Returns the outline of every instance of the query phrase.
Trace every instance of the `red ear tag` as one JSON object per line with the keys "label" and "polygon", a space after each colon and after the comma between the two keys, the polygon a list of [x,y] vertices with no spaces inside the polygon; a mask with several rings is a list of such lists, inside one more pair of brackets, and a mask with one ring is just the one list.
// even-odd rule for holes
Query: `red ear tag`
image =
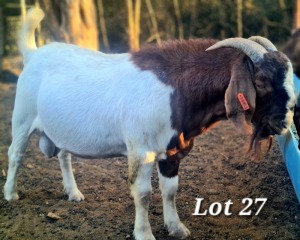
{"label": "red ear tag", "polygon": [[245,97],[244,97],[243,93],[239,93],[238,92],[237,97],[244,111],[249,110],[250,108]]}

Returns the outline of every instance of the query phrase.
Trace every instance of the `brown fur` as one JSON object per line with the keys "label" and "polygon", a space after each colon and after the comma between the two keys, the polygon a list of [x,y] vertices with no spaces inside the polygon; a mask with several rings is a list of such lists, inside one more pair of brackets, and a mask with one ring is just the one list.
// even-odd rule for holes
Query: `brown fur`
{"label": "brown fur", "polygon": [[[252,132],[252,126],[251,121],[255,110],[256,104],[256,93],[255,88],[252,81],[254,76],[252,72],[252,68],[246,65],[242,62],[238,62],[232,67],[231,72],[231,79],[228,87],[225,93],[225,105],[228,119],[232,120],[236,128],[242,133],[246,133],[250,135]],[[250,109],[245,111],[242,107],[240,103],[237,98],[237,93],[242,93],[245,97]]]}
{"label": "brown fur", "polygon": [[[232,48],[223,48],[210,51],[204,51],[209,47],[217,42],[216,40],[202,39],[182,41],[169,41],[159,46],[147,45],[138,52],[132,53],[132,61],[142,70],[149,70],[154,72],[159,80],[175,89],[171,99],[172,117],[171,115],[172,127],[178,131],[178,136],[171,140],[168,149],[168,159],[180,159],[188,153],[192,146],[193,138],[200,134],[214,123],[229,118],[238,130],[245,134],[253,134],[250,143],[250,148],[260,155],[260,142],[270,136],[270,130],[267,126],[269,118],[265,116],[273,113],[286,113],[284,98],[281,109],[280,104],[271,105],[276,101],[273,96],[279,93],[280,97],[287,95],[280,82],[287,69],[287,58],[280,52],[266,53],[262,61],[254,65],[250,59],[242,51]],[[250,107],[248,111],[243,110],[237,98],[237,93],[243,93]],[[277,93],[274,93],[274,87],[278,83]]]}
{"label": "brown fur", "polygon": [[174,149],[169,149],[167,152],[167,156],[169,157],[173,156],[177,154],[181,154],[182,158],[188,154],[191,149],[193,145],[194,138],[187,139],[189,140],[184,139],[183,133],[180,133],[178,137],[178,146],[173,148]]}
{"label": "brown fur", "polygon": [[[237,127],[248,126],[255,107],[255,90],[253,93],[253,85],[251,82],[252,63],[246,55],[240,51],[232,48],[219,49],[212,51],[204,51],[210,46],[217,42],[216,40],[202,39],[197,40],[179,41],[169,41],[164,43],[161,47],[150,45],[143,48],[139,52],[133,53],[132,59],[137,66],[144,70],[152,70],[162,82],[173,87],[175,91],[171,98],[172,118],[172,127],[179,132],[177,144],[170,147],[169,155],[173,155],[178,152],[183,151],[184,148],[180,147],[183,141],[188,142],[196,136],[200,134],[211,125],[217,121],[226,119],[228,114],[230,119],[234,122]],[[251,110],[244,112],[237,100],[235,95],[239,92],[244,93],[251,106]],[[225,93],[233,76],[233,80],[231,86],[227,93],[227,105],[228,111],[226,115],[226,111],[224,101]],[[235,76],[236,68],[242,68],[241,74]],[[249,133],[249,127],[242,130],[245,133]]]}

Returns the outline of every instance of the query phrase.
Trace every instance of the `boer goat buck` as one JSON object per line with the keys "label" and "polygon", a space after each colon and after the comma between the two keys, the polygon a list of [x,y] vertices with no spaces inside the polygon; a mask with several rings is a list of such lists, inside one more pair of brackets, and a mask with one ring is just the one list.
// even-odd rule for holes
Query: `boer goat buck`
{"label": "boer goat buck", "polygon": [[[164,221],[170,235],[180,238],[186,238],[190,232],[179,219],[175,204],[175,197],[178,186],[178,172],[180,161],[192,148],[194,138],[217,121],[230,119],[241,133],[252,136],[248,149],[259,152],[262,139],[270,139],[272,135],[285,133],[291,125],[295,100],[292,80],[293,74],[292,66],[288,58],[282,53],[277,51],[274,45],[267,39],[260,37],[226,39],[221,41],[203,39],[176,41],[168,41],[159,46],[149,45],[134,53],[116,54],[105,54],[81,48],[72,44],[52,43],[37,49],[33,32],[45,14],[39,9],[33,9],[29,12],[21,31],[19,46],[24,58],[25,67],[19,78],[12,121],[12,143],[8,151],[9,165],[7,180],[4,189],[5,198],[10,201],[19,199],[16,188],[16,174],[31,134],[35,131],[39,131],[41,135],[39,144],[42,152],[49,157],[58,156],[62,172],[64,188],[70,200],[79,201],[85,199],[76,184],[71,168],[71,154],[88,158],[100,158],[118,156],[127,156],[130,188],[134,200],[136,212],[134,230],[135,239],[154,239],[148,218],[148,210],[151,197],[151,177],[154,164],[158,165],[159,185],[162,193]],[[238,96],[243,97],[242,102],[238,101]]]}

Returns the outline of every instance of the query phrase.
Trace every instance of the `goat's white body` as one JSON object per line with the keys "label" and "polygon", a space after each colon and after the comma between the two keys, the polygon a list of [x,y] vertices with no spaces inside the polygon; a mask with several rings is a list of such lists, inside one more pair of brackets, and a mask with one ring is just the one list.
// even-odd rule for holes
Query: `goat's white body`
{"label": "goat's white body", "polygon": [[[148,201],[142,200],[151,198],[151,178],[153,166],[156,159],[165,158],[167,146],[171,139],[177,132],[172,128],[171,119],[171,95],[174,90],[157,79],[156,75],[149,71],[142,71],[134,65],[130,58],[130,54],[109,55],[84,49],[73,45],[58,43],[54,43],[30,52],[29,59],[25,58],[26,66],[19,79],[12,122],[13,141],[9,149],[9,165],[8,176],[4,189],[4,195],[7,200],[15,200],[19,198],[16,189],[16,174],[30,135],[36,129],[46,134],[48,138],[43,138],[42,146],[52,146],[46,142],[49,138],[60,150],[58,156],[62,172],[65,192],[69,195],[69,200],[81,201],[85,198],[78,189],[72,170],[70,153],[85,157],[96,158],[123,155],[127,155],[129,163],[129,179],[131,179],[131,193],[135,200],[136,212],[136,217],[134,234],[137,239],[154,239],[148,219]],[[166,187],[162,193],[168,193],[164,198],[164,205],[168,206],[165,215],[165,223],[169,228],[170,234],[185,237],[191,233],[179,220],[174,202],[178,182],[160,175],[160,180]],[[173,214],[175,219],[169,219]]]}
{"label": "goat's white body", "polygon": [[[171,139],[177,132],[172,128],[171,117],[171,96],[174,90],[169,86],[160,81],[153,72],[140,70],[130,59],[131,54],[121,54],[109,55],[81,48],[74,45],[59,43],[53,43],[37,49],[34,37],[34,30],[43,17],[43,11],[36,9],[30,10],[21,31],[19,47],[24,59],[25,67],[19,78],[12,121],[12,143],[8,151],[9,161],[8,175],[4,188],[4,197],[8,200],[18,200],[18,196],[16,188],[16,176],[30,136],[36,130],[42,131],[40,145],[42,152],[49,156],[57,154],[62,172],[64,188],[70,200],[81,201],[84,197],[77,186],[72,170],[70,153],[85,157],[96,158],[123,155],[128,155],[128,170],[131,193],[134,198],[136,212],[134,234],[136,239],[154,239],[148,217],[149,201],[151,197],[151,176],[155,160],[165,159],[167,147]],[[164,220],[172,236],[186,237],[191,233],[180,221],[176,211],[175,198],[178,182],[178,178],[170,179],[159,174],[165,209]]]}
{"label": "goat's white body", "polygon": [[[18,94],[31,96],[33,102],[28,105],[23,98],[17,99],[15,105],[21,108],[27,105],[27,114],[29,110],[34,117],[30,131],[37,129],[44,132],[54,143],[57,147],[81,156],[93,157],[97,158],[115,155],[127,155],[126,145],[130,141],[139,141],[137,144],[150,151],[158,153],[165,151],[168,143],[175,132],[171,127],[171,121],[170,96],[173,90],[158,80],[154,74],[149,71],[140,71],[130,60],[130,54],[107,55],[84,49],[73,45],[58,43],[54,43],[41,48],[32,56],[20,78],[18,85]],[[25,112],[14,111],[19,115]],[[20,115],[13,118],[19,119]]]}

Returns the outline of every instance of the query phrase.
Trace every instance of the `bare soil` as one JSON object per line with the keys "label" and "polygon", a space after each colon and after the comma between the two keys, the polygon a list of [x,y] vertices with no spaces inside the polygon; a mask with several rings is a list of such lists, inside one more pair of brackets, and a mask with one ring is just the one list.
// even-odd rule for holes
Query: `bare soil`
{"label": "bare soil", "polygon": [[[192,151],[182,162],[180,169],[180,185],[177,197],[177,209],[182,220],[192,233],[190,239],[300,239],[300,206],[296,196],[283,159],[276,140],[271,150],[260,163],[254,162],[245,152],[244,146],[245,138],[238,134],[229,122],[223,122],[206,134],[197,138],[196,144]],[[26,155],[18,174],[18,181],[20,200],[9,203],[3,199],[2,192],[0,198],[0,239],[90,239],[133,239],[134,207],[133,201],[130,196],[127,181],[127,162],[125,158],[119,158],[92,160],[73,157],[73,166],[78,185],[80,189],[86,198],[83,202],[69,202],[63,192],[62,179],[57,158],[47,159],[41,154],[37,145],[37,137],[33,137],[27,149]],[[16,85],[9,83],[0,83],[0,190],[4,186],[8,164],[6,155],[11,139],[11,118]],[[157,239],[171,239],[163,225],[162,203],[158,186],[156,170],[153,177],[153,193],[149,216],[153,232]],[[223,203],[230,199],[234,202],[231,208],[232,216],[226,216],[222,213],[217,216],[192,216],[195,210],[196,198],[204,197],[204,204],[200,210],[208,208],[210,203],[217,202]],[[241,200],[246,197],[251,198],[268,198],[267,202],[259,214],[255,216],[258,205],[251,206],[252,216],[238,216],[238,212],[245,207]],[[48,212],[56,213],[61,219],[54,220],[47,217]]]}

